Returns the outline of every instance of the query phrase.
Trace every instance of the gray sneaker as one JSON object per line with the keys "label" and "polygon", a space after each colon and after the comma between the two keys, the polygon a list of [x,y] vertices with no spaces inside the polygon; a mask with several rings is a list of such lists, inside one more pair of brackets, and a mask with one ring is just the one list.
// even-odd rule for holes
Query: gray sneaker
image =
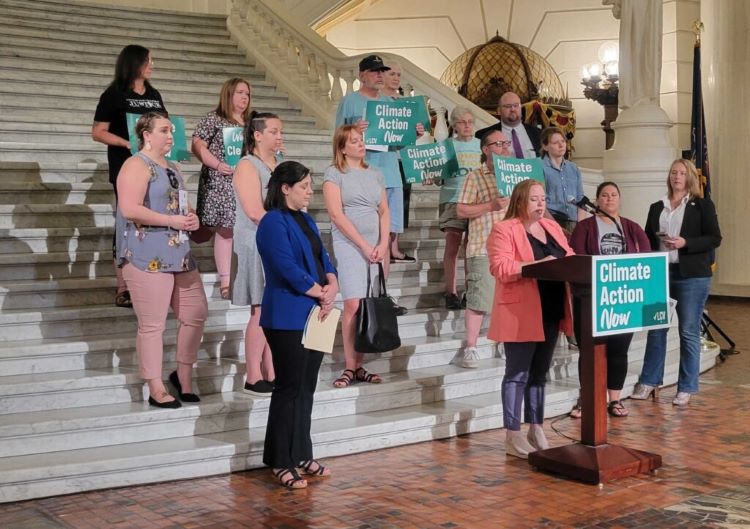
{"label": "gray sneaker", "polygon": [[478,368],[479,358],[478,353],[476,347],[466,347],[464,351],[463,356],[458,363],[461,367],[468,368]]}

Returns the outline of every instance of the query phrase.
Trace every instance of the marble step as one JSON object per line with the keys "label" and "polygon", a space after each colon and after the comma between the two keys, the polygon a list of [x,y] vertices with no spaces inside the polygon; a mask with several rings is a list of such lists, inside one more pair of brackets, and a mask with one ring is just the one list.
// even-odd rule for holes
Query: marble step
{"label": "marble step", "polygon": [[[86,407],[104,404],[125,403],[144,400],[148,394],[143,381],[140,377],[136,363],[98,369],[87,367],[81,370],[57,371],[43,371],[27,374],[0,376],[0,415]],[[422,336],[404,340],[402,347],[366,363],[369,370],[380,373],[386,379],[392,376],[410,379],[418,376],[414,369],[440,368],[447,366],[456,355],[461,345],[461,339],[438,340]],[[194,390],[202,395],[236,391],[242,389],[245,372],[244,359],[235,352],[234,356],[210,358],[198,362],[194,371]],[[331,382],[343,371],[343,351],[339,345],[332,355],[327,355],[321,373],[321,388],[331,388]],[[495,349],[488,341],[481,344],[481,356],[488,360],[493,357]],[[41,370],[44,363],[52,363],[57,360],[48,356],[39,356],[38,361]],[[175,368],[175,363],[164,362],[164,378]],[[124,346],[125,360],[134,360],[132,349]],[[170,342],[169,357],[173,355]],[[387,390],[383,385],[379,385],[383,392]],[[348,394],[349,388],[341,393]],[[226,346],[236,345],[236,341]],[[455,368],[462,372],[467,370]]]}
{"label": "marble step", "polygon": [[[30,455],[5,458],[0,477],[0,502],[5,502],[113,487],[213,475],[261,467],[264,428],[236,430],[222,433],[53,453],[46,456]],[[316,457],[322,458],[454,436],[460,434],[500,427],[502,422],[497,393],[360,415],[318,420],[313,422],[312,433]],[[559,393],[549,392],[548,399],[552,404]]]}
{"label": "marble step", "polygon": [[[29,15],[37,13],[54,13],[71,16],[76,15],[91,15],[92,11],[100,18],[106,18],[116,20],[120,19],[138,22],[142,20],[144,9],[112,6],[65,0],[35,0],[31,2],[27,0],[4,0],[4,5],[22,9]],[[226,26],[226,17],[221,15],[200,14],[148,8],[149,20],[160,20],[165,23],[194,24],[199,24],[203,27],[216,27],[221,28]]]}
{"label": "marble step", "polygon": [[[116,281],[114,274],[108,277],[90,278],[72,278],[63,276],[41,280],[23,281],[0,279],[0,306],[5,310],[34,310],[43,308],[105,305],[112,302]],[[420,273],[406,274],[402,273],[395,273],[388,278],[388,290],[407,292],[405,289],[421,287],[425,289],[424,294],[440,285],[428,282],[426,273],[423,281]],[[202,273],[204,290],[207,297],[219,297],[218,287],[219,279],[217,273]]]}
{"label": "marble step", "polygon": [[[28,339],[98,336],[130,331],[135,333],[136,321],[131,310],[115,307],[111,300],[98,305],[25,309],[4,309],[0,315],[0,342],[17,340],[21,337]],[[388,294],[396,298],[399,304],[410,310],[410,314],[400,317],[399,322],[402,337],[424,335],[426,328],[429,334],[436,335],[455,332],[455,322],[451,311],[444,311],[443,286],[438,284],[421,287],[389,287]],[[247,308],[232,305],[226,300],[215,299],[209,299],[209,313],[206,325],[211,326],[223,324],[239,324],[247,321]],[[176,321],[171,314],[167,321],[167,328],[175,328]]]}
{"label": "marble step", "polygon": [[[27,53],[34,53],[33,57],[56,58],[63,60],[76,59],[78,54],[85,49],[87,58],[93,64],[112,64],[112,60],[117,57],[123,47],[121,43],[104,44],[100,43],[91,43],[92,47],[84,48],[85,42],[48,39],[16,35],[10,36],[6,35],[7,49],[11,55],[23,55]],[[155,64],[171,67],[188,62],[193,62],[197,65],[233,65],[244,62],[244,54],[236,49],[227,48],[219,52],[204,52],[201,47],[193,50],[174,50],[164,49],[152,50],[152,58]]]}
{"label": "marble step", "polygon": [[[114,58],[124,46],[124,37],[106,32],[92,32],[86,28],[71,27],[62,32],[51,32],[47,29],[39,26],[31,19],[20,20],[16,19],[12,25],[0,20],[0,28],[7,42],[33,46],[46,47],[51,44],[60,49],[68,49],[68,46],[87,47],[95,47],[100,50],[109,50]],[[160,56],[166,53],[185,52],[185,42],[161,38],[160,33],[153,33],[138,39],[139,43]],[[238,51],[236,44],[227,38],[213,43],[201,42],[200,53],[210,55],[237,55],[244,57],[242,53]],[[222,27],[226,27],[225,19]]]}
{"label": "marble step", "polygon": [[228,36],[226,24],[222,27],[219,17],[207,15],[205,19],[198,17],[194,19],[185,18],[172,20],[169,16],[152,19],[150,14],[139,19],[103,16],[98,7],[94,7],[77,13],[69,13],[63,10],[57,12],[47,9],[41,9],[29,11],[27,6],[3,2],[0,6],[0,15],[8,22],[19,19],[33,21],[39,24],[81,27],[92,28],[97,28],[103,33],[115,28],[120,30],[135,31],[137,36],[158,32],[162,37],[166,34],[192,40],[199,41],[204,38],[209,39]]}
{"label": "marble step", "polygon": [[[200,404],[187,404],[176,410],[155,409],[143,401],[102,404],[84,407],[0,415],[0,453],[7,457],[72,449],[77,449],[221,432],[227,430],[255,428],[266,426],[269,399],[252,397],[239,391],[203,395]],[[333,387],[328,380],[321,380],[316,391],[313,420],[374,412],[459,398],[482,393],[499,392],[504,366],[500,358],[491,358],[481,362],[479,368],[470,370],[448,365],[414,369],[406,373],[383,374],[383,383],[375,385],[358,384],[342,389]]]}
{"label": "marble step", "polygon": [[[20,85],[24,87],[17,91],[33,90],[37,93],[45,93],[50,90],[57,89],[61,91],[84,94],[95,94],[91,97],[97,100],[102,92],[112,80],[113,72],[88,73],[85,79],[81,77],[79,73],[51,72],[39,71],[32,75],[39,79],[44,79],[44,84],[37,87],[29,87],[28,81],[31,70],[26,68],[0,67],[2,74],[2,85],[10,91]],[[180,98],[200,95],[217,97],[221,84],[227,79],[216,76],[194,79],[187,83],[180,79],[168,79],[158,75],[158,81],[153,82],[167,103]],[[275,83],[266,80],[262,72],[251,71],[244,77],[252,86],[254,96],[279,95]],[[245,59],[241,64],[249,64]],[[35,123],[42,126],[47,123]]]}

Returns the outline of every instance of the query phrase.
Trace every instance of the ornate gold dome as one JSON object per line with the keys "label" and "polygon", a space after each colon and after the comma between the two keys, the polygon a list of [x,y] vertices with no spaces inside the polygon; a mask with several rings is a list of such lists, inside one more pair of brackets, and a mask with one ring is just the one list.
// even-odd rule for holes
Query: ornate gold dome
{"label": "ornate gold dome", "polygon": [[512,43],[497,35],[486,43],[475,47],[465,52],[458,57],[446,68],[441,77],[442,82],[490,113],[495,115],[499,98],[506,91],[512,91],[519,95],[522,103],[537,100],[565,110],[571,110],[572,106],[554,69],[541,55],[524,46]]}

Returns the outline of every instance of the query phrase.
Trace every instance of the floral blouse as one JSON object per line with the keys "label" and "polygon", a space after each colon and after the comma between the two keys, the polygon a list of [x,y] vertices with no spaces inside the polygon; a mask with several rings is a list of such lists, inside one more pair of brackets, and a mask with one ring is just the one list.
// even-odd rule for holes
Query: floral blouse
{"label": "floral blouse", "polygon": [[[144,226],[125,219],[118,206],[116,218],[116,254],[119,267],[129,262],[142,271],[153,272],[182,272],[196,269],[196,263],[191,253],[189,241],[186,234],[165,226]],[[171,165],[167,168],[159,165],[142,153],[138,153],[137,156],[147,163],[150,173],[150,177],[143,202],[144,206],[156,212],[169,215],[180,215],[179,192],[186,189],[182,175]]]}

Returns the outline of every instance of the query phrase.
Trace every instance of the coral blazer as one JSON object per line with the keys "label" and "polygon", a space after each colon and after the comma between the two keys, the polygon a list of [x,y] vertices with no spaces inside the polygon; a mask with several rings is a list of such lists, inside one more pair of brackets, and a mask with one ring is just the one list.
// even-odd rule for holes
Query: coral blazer
{"label": "coral blazer", "polygon": [[[496,284],[488,337],[496,342],[538,342],[544,340],[541,301],[536,279],[521,277],[521,262],[531,262],[535,260],[524,226],[518,218],[495,223],[488,238],[487,244],[490,272],[496,279]],[[549,235],[566,251],[566,256],[574,254],[562,230],[554,220],[543,218],[539,222]],[[565,305],[565,314],[560,326],[561,330],[569,336],[572,332],[572,307],[569,287],[566,286]]]}

